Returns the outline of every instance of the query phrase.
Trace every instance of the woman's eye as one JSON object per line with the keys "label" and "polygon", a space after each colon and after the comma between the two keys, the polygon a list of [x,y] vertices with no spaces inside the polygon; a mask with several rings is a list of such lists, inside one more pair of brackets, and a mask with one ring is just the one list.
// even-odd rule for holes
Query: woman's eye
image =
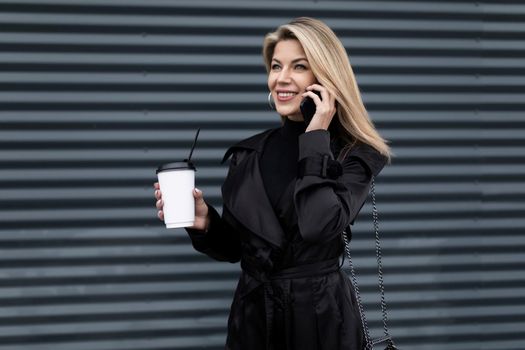
{"label": "woman's eye", "polygon": [[301,70],[305,70],[306,68],[307,67],[301,64],[297,64],[299,65],[296,65],[296,69],[297,68]]}
{"label": "woman's eye", "polygon": [[276,70],[280,68],[280,66],[276,64],[273,64],[271,67],[272,70]]}

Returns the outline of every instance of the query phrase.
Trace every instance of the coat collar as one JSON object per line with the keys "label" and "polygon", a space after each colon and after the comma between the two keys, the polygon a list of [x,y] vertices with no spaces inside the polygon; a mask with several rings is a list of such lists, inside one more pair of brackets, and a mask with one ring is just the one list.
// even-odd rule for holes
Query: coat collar
{"label": "coat collar", "polygon": [[271,129],[241,141],[229,148],[226,152],[221,163],[225,162],[233,152],[240,149],[249,151],[237,165],[231,167],[227,177],[222,186],[222,191],[223,203],[234,217],[238,221],[251,232],[261,238],[281,249],[284,245],[285,234],[265,189],[259,165],[260,155],[269,136],[279,128]]}

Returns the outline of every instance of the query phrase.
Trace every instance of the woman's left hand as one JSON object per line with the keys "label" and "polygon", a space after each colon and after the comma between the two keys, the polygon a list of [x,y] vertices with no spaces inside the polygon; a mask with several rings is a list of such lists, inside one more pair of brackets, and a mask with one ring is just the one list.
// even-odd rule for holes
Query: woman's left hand
{"label": "woman's left hand", "polygon": [[[302,94],[303,98],[307,96],[312,98],[316,106],[316,111],[305,132],[314,130],[321,129],[327,130],[336,112],[335,96],[329,93],[327,89],[323,86],[318,84],[312,84],[306,88],[306,92]],[[321,98],[315,94],[312,90],[319,91],[321,94]]]}

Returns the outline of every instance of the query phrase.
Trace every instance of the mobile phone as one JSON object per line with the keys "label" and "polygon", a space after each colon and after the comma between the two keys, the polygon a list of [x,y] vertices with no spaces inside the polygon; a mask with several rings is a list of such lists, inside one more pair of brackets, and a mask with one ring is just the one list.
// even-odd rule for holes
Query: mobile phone
{"label": "mobile phone", "polygon": [[[300,108],[300,109],[304,119],[305,124],[308,126],[312,119],[316,111],[316,107],[315,103],[311,97],[307,96],[301,101]],[[317,91],[313,91],[313,92],[321,98],[321,93]]]}

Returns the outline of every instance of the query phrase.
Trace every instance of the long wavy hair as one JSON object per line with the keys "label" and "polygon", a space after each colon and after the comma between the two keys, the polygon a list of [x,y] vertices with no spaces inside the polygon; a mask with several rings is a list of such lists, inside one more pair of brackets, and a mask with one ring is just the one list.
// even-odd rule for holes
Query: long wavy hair
{"label": "long wavy hair", "polygon": [[[366,143],[388,158],[390,164],[392,153],[390,148],[375,128],[364,105],[346,50],[335,34],[326,24],[319,20],[307,17],[299,17],[286,24],[279,26],[276,31],[268,33],[264,38],[263,51],[264,62],[268,73],[271,69],[271,64],[276,44],[283,40],[298,40],[302,47],[313,73],[320,85],[324,86],[329,92],[335,96],[337,103],[337,113],[330,127],[346,144],[353,144],[357,142]],[[285,117],[281,116],[283,123]]]}

